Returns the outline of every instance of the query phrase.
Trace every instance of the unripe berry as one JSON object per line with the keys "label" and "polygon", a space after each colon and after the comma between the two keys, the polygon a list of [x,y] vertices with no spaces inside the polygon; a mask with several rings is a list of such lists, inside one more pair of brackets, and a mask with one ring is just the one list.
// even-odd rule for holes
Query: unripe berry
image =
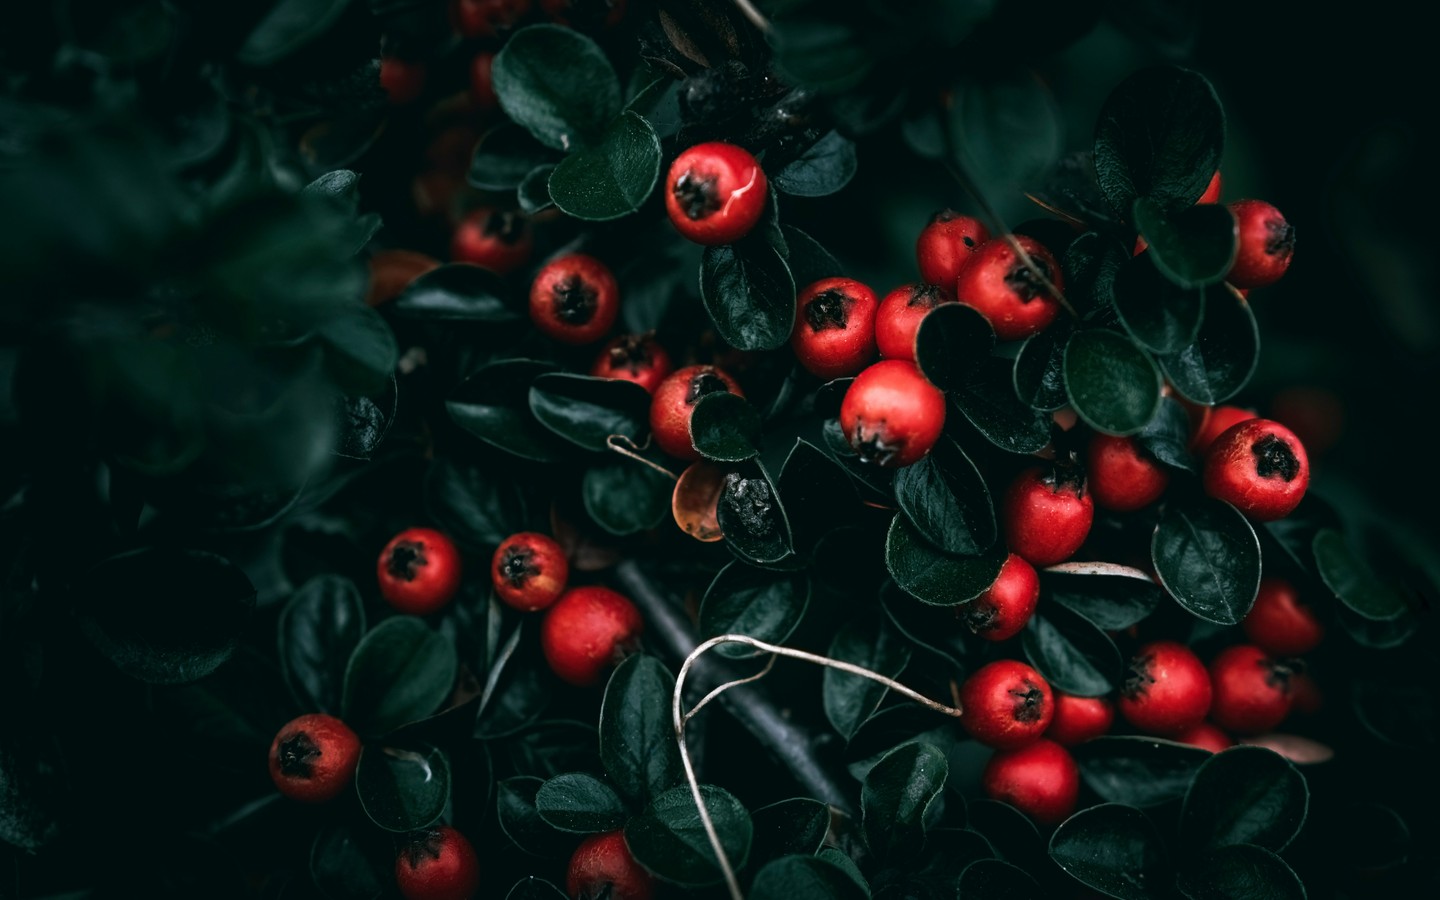
{"label": "unripe berry", "polygon": [[694,242],[705,245],[720,245],[732,243],[750,232],[762,216],[768,197],[768,181],[756,158],[740,146],[721,142],[696,144],[679,154],[669,169],[665,183],[664,200],[669,219],[681,235]]}
{"label": "unripe berry", "polygon": [[1139,648],[1130,663],[1130,676],[1124,684],[1118,703],[1119,712],[1134,727],[1149,734],[1171,736],[1185,732],[1203,720],[1211,707],[1212,691],[1210,678],[1204,665],[1186,645],[1173,641],[1150,642]]}
{"label": "unripe berry", "polygon": [[1064,285],[1060,266],[1048,249],[1030,236],[1017,235],[1012,238],[1028,255],[1035,268],[1028,267],[1006,238],[995,238],[981,245],[960,272],[955,287],[956,299],[980,312],[989,322],[1000,340],[1019,340],[1039,332],[1053,322],[1061,310],[1058,296]]}
{"label": "unripe berry", "polygon": [[1005,493],[1000,510],[1003,530],[1008,548],[1036,567],[1054,565],[1071,557],[1086,540],[1093,522],[1094,503],[1088,490],[1083,472],[1078,467],[1062,465],[1044,465],[1027,468],[1014,479]]}
{"label": "unripe berry", "polygon": [[652,333],[621,335],[605,345],[597,356],[590,371],[591,376],[623,379],[638,384],[653,395],[658,386],[673,370],[673,364],[669,355]]}
{"label": "unripe berry", "polygon": [[340,720],[332,716],[317,713],[299,716],[281,728],[271,743],[268,760],[269,772],[278,790],[288,798],[307,803],[319,803],[334,799],[350,785],[357,767],[361,746],[358,736]]}
{"label": "unripe berry", "polygon": [[1010,553],[994,582],[979,596],[956,607],[956,614],[974,634],[985,640],[998,642],[1009,639],[1023,630],[1033,614],[1038,603],[1040,588],[1038,576],[1034,568],[1020,556]]}
{"label": "unripe berry", "polygon": [[884,467],[903,467],[918,461],[930,451],[942,432],[945,418],[945,397],[941,391],[925,379],[913,362],[901,360],[883,360],[864,369],[849,386],[842,401],[839,420],[848,443],[863,461]]}
{"label": "unripe berry", "polygon": [[948,290],[953,289],[961,270],[969,261],[974,251],[990,237],[988,230],[978,219],[960,214],[949,208],[934,214],[917,239],[916,256],[922,279],[929,284],[941,286]]}
{"label": "unripe berry", "polygon": [[548,664],[558,677],[571,684],[583,687],[596,685],[608,670],[637,648],[643,624],[639,611],[629,599],[605,587],[588,586],[568,589],[547,611],[541,627],[541,646]]}
{"label": "unripe berry", "polygon": [[858,374],[874,357],[876,352],[876,312],[878,303],[873,291],[864,284],[849,278],[828,278],[812,283],[797,295],[797,311],[790,342],[797,359],[807,371],[827,380]]}
{"label": "unripe berry", "polygon": [[1205,491],[1213,497],[1230,503],[1250,518],[1262,521],[1280,519],[1292,512],[1304,496],[1309,480],[1309,463],[1304,447],[1291,431],[1278,423],[1264,419],[1253,419],[1233,426],[1217,438],[1205,457],[1202,479]]}
{"label": "unripe berry", "polygon": [[1272,204],[1257,200],[1239,200],[1227,205],[1235,216],[1238,226],[1238,238],[1236,258],[1225,280],[1237,288],[1248,289],[1272,284],[1283,276],[1292,261],[1295,242],[1295,230]]}
{"label": "unripe berry", "polygon": [[1242,422],[1257,418],[1254,412],[1235,406],[1222,405],[1213,407],[1202,407],[1203,411],[1200,422],[1190,440],[1189,449],[1194,453],[1203,457],[1219,436],[1231,427]]}
{"label": "unripe berry", "polygon": [[1115,707],[1112,701],[1104,697],[1082,697],[1054,691],[1054,714],[1050,725],[1044,736],[1067,747],[1076,745],[1108,733],[1113,724],[1115,716]]}
{"label": "unripe berry", "polygon": [[701,458],[694,446],[690,434],[690,424],[695,405],[707,394],[723,391],[743,396],[740,387],[730,375],[718,367],[705,365],[680,368],[659,383],[654,392],[649,414],[651,432],[656,443],[664,452],[679,459],[692,461]]}
{"label": "unripe berry", "polygon": [[567,587],[569,567],[565,553],[558,543],[548,536],[533,532],[522,532],[510,536],[501,543],[492,557],[491,571],[493,588],[502,601],[516,609],[528,612],[545,609],[555,602]]}
{"label": "unripe berry", "polygon": [[1043,738],[1022,748],[997,751],[987,763],[982,775],[982,785],[988,797],[1010,804],[1042,825],[1049,826],[1059,824],[1075,812],[1079,790],[1079,770],[1073,758],[1067,750],[1056,742]]}
{"label": "unripe berry", "polygon": [[404,900],[470,900],[480,888],[480,877],[478,857],[473,846],[459,831],[448,825],[441,825],[412,835],[397,857],[395,871],[397,885]]}
{"label": "unripe berry", "polygon": [[1262,579],[1253,607],[1240,624],[1246,635],[1252,643],[1273,656],[1282,657],[1302,656],[1316,648],[1322,640],[1324,628],[1311,607],[1302,603],[1294,586],[1280,578],[1268,577]]}
{"label": "unripe berry", "polygon": [[1264,651],[1254,645],[1237,645],[1224,649],[1210,664],[1210,677],[1213,688],[1213,698],[1210,717],[1220,727],[1239,734],[1255,734],[1271,730],[1283,720],[1290,710],[1291,700],[1290,684],[1291,670],[1267,656]]}
{"label": "unripe berry", "polygon": [[382,597],[401,613],[423,615],[435,612],[450,602],[460,585],[462,568],[460,554],[454,543],[444,533],[428,528],[410,528],[396,535],[382,550],[377,562],[377,577]]}
{"label": "unripe berry", "polygon": [[1203,721],[1173,737],[1176,742],[1198,747],[1214,753],[1218,753],[1235,745],[1235,741],[1224,731],[1209,721]]}
{"label": "unripe berry", "polygon": [[483,207],[473,211],[462,220],[453,233],[451,244],[451,257],[453,261],[470,263],[503,275],[527,263],[533,249],[533,236],[528,220],[523,214],[515,211],[505,211],[492,207]]}
{"label": "unripe berry", "polygon": [[915,342],[922,318],[939,304],[954,301],[948,291],[934,284],[914,284],[899,287],[889,293],[880,303],[875,320],[875,339],[880,355],[885,359],[915,360]]}
{"label": "unripe berry", "polygon": [[1013,748],[1023,746],[1039,739],[1051,722],[1054,713],[1053,696],[1050,686],[1035,669],[1019,661],[1004,659],[991,662],[972,673],[960,688],[961,724],[972,737],[988,746],[999,748]]}
{"label": "unripe berry", "polygon": [[656,890],[653,876],[636,861],[626,845],[623,832],[618,830],[586,837],[575,850],[568,864],[566,878],[566,892],[569,897],[585,900],[650,900]]}
{"label": "unripe berry", "polygon": [[1135,511],[1151,504],[1162,496],[1169,483],[1170,475],[1151,454],[1142,448],[1134,437],[1118,437],[1097,432],[1090,441],[1086,456],[1087,484],[1097,506],[1117,512]]}
{"label": "unripe berry", "polygon": [[617,320],[619,309],[619,290],[615,277],[603,262],[586,254],[572,253],[551,260],[536,274],[529,293],[529,314],[538,330],[555,340],[568,344],[577,345],[592,343],[605,335]]}

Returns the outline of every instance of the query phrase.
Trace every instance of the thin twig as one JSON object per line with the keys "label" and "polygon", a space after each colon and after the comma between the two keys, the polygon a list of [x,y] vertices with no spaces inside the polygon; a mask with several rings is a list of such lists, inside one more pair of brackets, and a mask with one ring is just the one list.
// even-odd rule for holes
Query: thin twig
{"label": "thin twig", "polygon": [[765,666],[756,674],[743,678],[733,680],[717,686],[696,704],[685,715],[683,724],[685,724],[710,702],[730,688],[757,681],[769,673],[779,656],[771,654],[768,658]]}
{"label": "thin twig", "polygon": [[631,439],[624,435],[616,434],[607,435],[606,444],[609,449],[623,456],[633,459],[666,476],[673,480],[678,480],[678,476],[664,467],[645,458],[637,451],[649,446],[648,437],[645,446],[637,447]]}
{"label": "thin twig", "polygon": [[733,0],[736,6],[755,27],[763,33],[768,34],[772,29],[771,24],[750,0]]}

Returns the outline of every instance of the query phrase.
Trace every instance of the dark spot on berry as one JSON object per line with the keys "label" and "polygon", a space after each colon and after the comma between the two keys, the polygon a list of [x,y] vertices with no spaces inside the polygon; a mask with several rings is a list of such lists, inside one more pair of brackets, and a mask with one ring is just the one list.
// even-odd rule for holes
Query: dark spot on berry
{"label": "dark spot on berry", "polygon": [[1145,694],[1149,685],[1154,683],[1155,679],[1151,673],[1154,662],[1154,655],[1147,655],[1132,660],[1128,670],[1128,675],[1122,687],[1122,693],[1127,699],[1136,700]]}
{"label": "dark spot on berry", "polygon": [[1293,252],[1295,241],[1295,228],[1282,218],[1270,218],[1265,221],[1266,239],[1263,251],[1270,256],[1289,257]]}
{"label": "dark spot on berry", "polygon": [[1086,478],[1084,470],[1078,463],[1073,452],[1068,459],[1056,461],[1045,474],[1041,476],[1040,481],[1051,489],[1053,493],[1068,491],[1083,499],[1086,486]]}
{"label": "dark spot on berry", "polygon": [[278,747],[278,762],[281,773],[287,777],[307,779],[312,776],[314,763],[321,757],[322,751],[305,731],[297,731],[281,740]]}
{"label": "dark spot on berry", "polygon": [[412,870],[418,869],[425,860],[440,860],[443,843],[443,834],[438,830],[431,830],[412,836],[405,848],[405,859]]}
{"label": "dark spot on berry", "polygon": [[691,380],[685,399],[687,405],[694,405],[701,397],[713,393],[729,391],[728,385],[720,377],[709,371],[703,371],[695,375]]}
{"label": "dark spot on berry", "polygon": [[818,332],[830,329],[845,329],[848,318],[848,309],[854,303],[851,297],[839,290],[827,290],[817,295],[806,305],[804,313],[806,321],[812,331]]}
{"label": "dark spot on berry", "polygon": [[501,574],[514,588],[521,588],[527,580],[540,574],[540,570],[535,561],[535,554],[530,548],[526,547],[513,546],[506,549],[501,562],[500,569]]}
{"label": "dark spot on berry", "polygon": [[1032,724],[1042,719],[1044,711],[1044,694],[1038,686],[1026,680],[1024,684],[1024,690],[1011,690],[1010,692],[1016,699],[1013,709],[1013,714],[1016,721],[1026,724]]}
{"label": "dark spot on berry", "polygon": [[968,235],[964,235],[966,236],[962,236],[962,241],[968,248],[972,248],[976,246],[976,243],[973,238]]}
{"label": "dark spot on berry", "polygon": [[769,486],[763,478],[746,479],[738,473],[726,474],[721,500],[727,511],[736,517],[747,532],[760,538],[770,533],[773,527],[770,514],[774,506],[772,495]]}
{"label": "dark spot on berry", "polygon": [[495,211],[486,219],[481,232],[486,236],[496,238],[507,245],[513,244],[520,239],[524,232],[524,219],[513,211]]}
{"label": "dark spot on berry", "polygon": [[925,284],[913,286],[907,301],[907,307],[913,307],[922,306],[926,308],[933,308],[945,300],[945,292],[939,286]]}
{"label": "dark spot on berry", "polygon": [[992,603],[978,601],[963,605],[957,608],[957,615],[969,629],[974,634],[992,630],[996,627],[996,620],[998,611]]}
{"label": "dark spot on berry", "polygon": [[598,292],[580,276],[573,274],[557,282],[552,288],[552,297],[554,313],[559,320],[567,325],[580,326],[589,322],[593,317],[598,307]]}
{"label": "dark spot on berry", "polygon": [[722,206],[718,194],[715,177],[701,175],[690,169],[681,174],[673,186],[673,193],[686,217],[692,220],[699,220],[705,218],[719,210]]}
{"label": "dark spot on berry", "polygon": [[1286,482],[1292,481],[1299,473],[1299,460],[1287,442],[1274,435],[1266,435],[1255,442],[1251,449],[1255,459],[1256,473],[1263,478],[1279,477]]}
{"label": "dark spot on berry", "polygon": [[608,350],[608,363],[611,370],[628,369],[631,374],[637,374],[651,366],[652,356],[649,348],[647,335],[627,335]]}
{"label": "dark spot on berry", "polygon": [[1031,259],[1034,265],[1033,269],[1017,259],[1004,276],[1004,283],[1022,302],[1027,303],[1043,295],[1047,295],[1054,279],[1050,266],[1044,259],[1032,254]]}
{"label": "dark spot on berry", "polygon": [[900,445],[889,441],[884,426],[884,420],[871,431],[864,420],[857,420],[854,438],[850,443],[852,448],[862,462],[873,464],[884,467],[903,449]]}
{"label": "dark spot on berry", "polygon": [[421,542],[413,541],[404,541],[397,544],[393,549],[387,562],[387,572],[393,577],[412,582],[418,576],[418,568],[428,565],[428,561],[424,554],[425,545]]}

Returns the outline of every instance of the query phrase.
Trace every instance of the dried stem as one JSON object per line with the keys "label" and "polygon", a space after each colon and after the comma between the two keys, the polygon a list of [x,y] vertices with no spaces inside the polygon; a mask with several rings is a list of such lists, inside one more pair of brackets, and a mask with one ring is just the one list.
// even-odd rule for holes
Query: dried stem
{"label": "dried stem", "polygon": [[769,22],[750,0],[734,0],[735,5],[756,28],[764,34],[768,34],[773,29]]}
{"label": "dried stem", "polygon": [[[630,438],[624,435],[616,434],[607,435],[606,444],[609,449],[619,454],[637,461],[673,480],[678,480],[678,476],[666,468],[643,457],[638,451],[645,447],[637,447]],[[649,445],[648,437],[645,446]]]}

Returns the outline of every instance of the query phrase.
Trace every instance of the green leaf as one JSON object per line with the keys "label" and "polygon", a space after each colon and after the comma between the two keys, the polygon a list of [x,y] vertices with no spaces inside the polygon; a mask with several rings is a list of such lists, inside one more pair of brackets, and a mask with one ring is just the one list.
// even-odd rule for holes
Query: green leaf
{"label": "green leaf", "polygon": [[355,776],[356,788],[361,804],[369,818],[380,828],[393,832],[407,832],[425,828],[438,820],[450,799],[451,773],[449,759],[443,751],[427,743],[412,747],[366,746],[362,750]]}
{"label": "green leaf", "polygon": [[[910,650],[884,619],[873,614],[844,623],[830,644],[827,654],[830,658],[858,665],[890,678],[896,678],[909,662]],[[827,667],[823,674],[822,694],[825,713],[832,726],[848,740],[853,737],[860,727],[876,710],[888,691],[884,685],[866,678]]]}
{"label": "green leaf", "polygon": [[325,896],[355,898],[359,900],[375,900],[383,896],[394,875],[394,853],[389,835],[357,824],[354,828],[340,821],[321,826],[315,837],[309,856],[309,873],[314,883]]}
{"label": "green leaf", "polygon": [[566,900],[567,895],[552,883],[532,876],[527,876],[514,883],[504,900]]}
{"label": "green leaf", "polygon": [[[783,643],[800,623],[809,605],[811,595],[809,575],[805,572],[774,572],[753,567],[737,560],[722,568],[706,591],[699,611],[699,630],[703,639],[729,633],[739,633],[772,643]],[[722,645],[715,650],[723,655],[750,656],[753,649],[737,645]]]}
{"label": "green leaf", "polygon": [[53,739],[37,717],[33,717],[22,710],[18,714],[8,701],[2,708],[8,725],[0,734],[0,841],[31,853],[41,849],[62,835],[64,810],[73,802],[64,764]]}
{"label": "green leaf", "polygon": [[845,874],[856,886],[861,892],[860,896],[869,899],[871,895],[868,883],[856,864],[847,854],[834,847],[826,847],[817,854],[817,858],[834,866]]}
{"label": "green leaf", "polygon": [[1052,836],[1049,845],[1050,857],[1065,871],[1080,882],[1108,896],[1130,900],[1155,900],[1166,896],[1171,873],[1163,842],[1154,825],[1144,813],[1130,806],[1108,803],[1082,810],[1063,822]]}
{"label": "green leaf", "polygon": [[463,546],[494,547],[510,535],[524,529],[523,524],[527,520],[524,495],[515,481],[492,466],[460,465],[445,455],[434,461],[426,473],[423,486],[426,511],[439,528]]}
{"label": "green leaf", "polygon": [[1120,270],[1114,285],[1115,311],[1127,333],[1142,347],[1155,353],[1172,353],[1180,351],[1197,339],[1203,317],[1205,292],[1203,287],[1180,287],[1157,270],[1154,253],[1147,252],[1135,257]]}
{"label": "green leaf", "polygon": [[1117,214],[1128,214],[1136,198],[1147,197],[1169,212],[1194,206],[1220,164],[1224,142],[1225,117],[1214,88],[1202,74],[1172,66],[1147,68],[1127,78],[1107,98],[1097,122],[1094,151],[1096,173],[1101,190]]}
{"label": "green leaf", "polygon": [[542,165],[535,168],[528,173],[517,189],[517,198],[520,208],[529,216],[556,205],[549,192],[549,180],[557,166],[551,165]]}
{"label": "green leaf", "polygon": [[125,675],[153,684],[175,684],[194,681],[208,675],[232,656],[254,608],[257,591],[243,570],[223,557],[202,551],[147,548],[112,556],[77,577],[71,587],[79,628],[92,645]]}
{"label": "green leaf", "polygon": [[1065,406],[1069,401],[1066,393],[1063,369],[1065,351],[1074,330],[1068,321],[1061,321],[1025,340],[1014,361],[1013,384],[1020,401],[1032,409],[1042,412],[1052,412]]}
{"label": "green leaf", "polygon": [[403,318],[446,321],[455,320],[496,324],[518,321],[523,314],[512,308],[506,298],[503,280],[491,271],[469,263],[451,263],[432,270],[414,279],[388,307],[396,315]]}
{"label": "green leaf", "polygon": [[1063,605],[1047,603],[1031,618],[1021,636],[1026,657],[1054,688],[1078,696],[1088,697],[1103,696],[1117,687],[1124,669],[1124,663],[1113,641],[1091,621]]}
{"label": "green leaf", "polygon": [[599,730],[599,753],[606,772],[627,798],[640,804],[672,787],[682,779],[682,769],[671,716],[671,701],[675,680],[665,666],[653,657],[642,654],[633,654],[618,666],[608,681],[601,707]]}
{"label": "green leaf", "polygon": [[771,180],[775,188],[787,194],[803,197],[818,197],[836,193],[847,185],[856,172],[857,164],[854,142],[832,129],[797,158],[783,167]]}
{"label": "green leaf", "polygon": [[328,346],[327,361],[338,382],[347,393],[370,394],[382,390],[393,374],[398,358],[398,347],[394,334],[379,312],[371,308],[359,305],[338,311],[319,326],[316,333]]}
{"label": "green leaf", "polygon": [[1055,164],[1062,149],[1062,126],[1056,101],[1036,73],[1021,68],[963,77],[954,84],[947,120],[956,164],[979,183],[984,194],[1036,180]]}
{"label": "green leaf", "polygon": [[909,521],[924,538],[946,553],[965,555],[981,554],[995,543],[997,535],[994,511],[988,488],[979,470],[957,443],[943,435],[926,457],[896,472],[894,487],[897,502]]}
{"label": "green leaf", "polygon": [[1139,807],[1153,807],[1181,798],[1187,790],[1195,773],[1213,755],[1204,749],[1167,740],[1140,736],[1114,736],[1107,734],[1072,748],[1084,784],[1104,800]]}
{"label": "green leaf", "polygon": [[986,799],[968,801],[967,806],[968,827],[984,836],[1000,857],[1027,868],[1038,868],[1044,865],[1045,850],[1037,827],[1026,815],[1007,803]]}
{"label": "green leaf", "polygon": [[1236,293],[1227,290],[1208,293],[1205,316],[1197,340],[1178,353],[1159,356],[1157,360],[1166,377],[1177,391],[1188,400],[1205,405],[1215,405],[1233,397],[1248,382],[1258,363],[1260,347],[1258,327],[1248,303]]}
{"label": "green leaf", "polygon": [[585,470],[582,485],[582,496],[587,513],[604,531],[621,536],[635,534],[659,526],[670,514],[675,480],[636,461],[622,457],[610,462],[593,465]]}
{"label": "green leaf", "polygon": [[596,42],[574,30],[547,23],[524,27],[512,34],[495,58],[492,70],[493,85],[503,110],[515,122],[529,130],[543,145],[566,152],[599,143],[608,124],[621,112],[622,100],[619,78]]}
{"label": "green leaf", "polygon": [[862,36],[853,25],[807,9],[797,14],[782,14],[774,17],[768,37],[775,51],[776,63],[788,81],[830,93],[842,92],[860,83],[869,72],[875,61]]}
{"label": "green leaf", "polygon": [[1201,766],[1186,794],[1180,817],[1180,836],[1185,845],[1197,848],[1215,848],[1238,844],[1254,844],[1276,852],[1284,850],[1296,837],[1305,821],[1309,804],[1309,792],[1305,777],[1292,763],[1269,749],[1240,745],[1216,754]]}
{"label": "green leaf", "polygon": [[997,859],[984,859],[971,863],[962,873],[959,883],[960,896],[969,900],[1042,900],[1047,896],[1032,876],[1016,865]]}
{"label": "green leaf", "polygon": [[1199,469],[1189,449],[1190,427],[1189,418],[1183,406],[1174,397],[1165,397],[1156,415],[1146,427],[1135,436],[1137,443],[1163,464],[1194,473]]}
{"label": "green leaf", "polygon": [[541,425],[531,411],[530,400],[531,383],[541,376],[556,370],[554,363],[521,359],[505,359],[487,364],[457,385],[445,405],[452,420],[464,430],[490,445],[520,457],[541,462],[553,462],[563,458],[564,447],[551,430]]}
{"label": "green leaf", "polygon": [[858,496],[853,482],[842,467],[821,450],[804,440],[798,438],[782,466],[778,487],[791,524],[796,551],[807,556],[825,536],[854,522],[859,514]]}
{"label": "green leaf", "polygon": [[475,146],[471,159],[468,176],[470,185],[483,190],[500,191],[516,190],[536,168],[554,162],[556,154],[536,141],[525,129],[508,121],[488,130]]}
{"label": "green leaf", "polygon": [[1381,580],[1369,566],[1352,551],[1341,534],[1332,528],[1324,528],[1316,533],[1312,541],[1312,549],[1317,570],[1324,583],[1346,607],[1362,618],[1373,621],[1393,621],[1408,611],[1404,598]]}
{"label": "green leaf", "polygon": [[1151,556],[1160,582],[1179,604],[1201,619],[1224,625],[1237,625],[1250,609],[1257,595],[1261,572],[1261,554],[1258,538],[1251,524],[1232,506],[1224,502],[1206,499],[1167,507],[1152,537]]}
{"label": "green leaf", "polygon": [[236,58],[247,66],[269,66],[294,53],[327,31],[349,7],[350,0],[279,0],[251,31],[236,53]]}
{"label": "green leaf", "polygon": [[616,219],[637,211],[650,195],[659,177],[661,150],[659,138],[646,120],[635,112],[625,112],[611,123],[598,144],[572,153],[559,163],[549,177],[548,192],[557,207],[571,216],[588,221],[606,221]]}
{"label": "green leaf", "polygon": [[608,438],[613,435],[623,436],[638,444],[648,430],[650,393],[634,382],[568,373],[550,373],[536,376],[529,390],[529,407],[536,420],[555,434],[582,448],[601,453],[608,449]]}
{"label": "green leaf", "polygon": [[962,385],[950,392],[951,402],[986,439],[996,446],[1011,453],[1030,454],[1042,449],[1050,441],[1050,416],[1033,409],[1017,396],[1011,361],[998,357],[988,357],[977,372]]}
{"label": "green leaf", "polygon": [[1086,321],[1108,314],[1114,303],[1115,282],[1121,269],[1132,260],[1132,245],[1124,244],[1113,235],[1090,231],[1073,240],[1066,250],[1062,267],[1065,274],[1066,297],[1082,315]]}
{"label": "green leaf", "polygon": [[[637,861],[660,878],[684,887],[695,888],[719,884],[723,879],[689,786],[682,785],[657,796],[642,813],[630,819],[625,826],[626,843]],[[714,785],[699,785],[700,794],[731,865],[738,870],[745,865],[752,838],[752,822],[743,805],[730,793]]]}
{"label": "green leaf", "polygon": [[1064,563],[1039,571],[1043,596],[1080,614],[1100,628],[1109,631],[1122,631],[1148,617],[1158,606],[1165,591],[1142,570],[1110,563],[1082,563]]}
{"label": "green leaf", "polygon": [[1077,332],[1070,340],[1065,350],[1063,367],[1066,390],[1071,404],[1082,419],[1094,428],[1107,434],[1124,435],[1134,434],[1144,428],[1156,414],[1161,398],[1162,378],[1154,363],[1147,354],[1126,337],[1107,329],[1098,328]]}
{"label": "green leaf", "polygon": [[789,249],[787,260],[795,285],[805,286],[826,278],[844,276],[844,269],[834,257],[810,235],[791,225],[785,224],[780,229]]}
{"label": "green leaf", "polygon": [[365,617],[361,597],[353,582],[338,575],[321,575],[312,578],[294,592],[281,613],[278,624],[278,650],[281,669],[293,696],[302,708],[332,713],[339,709],[345,673],[349,658],[365,631]]}
{"label": "green leaf", "polygon": [[1238,221],[1227,207],[1217,204],[1199,205],[1167,214],[1157,202],[1144,198],[1135,200],[1133,215],[1136,225],[1149,243],[1149,249],[1143,256],[1151,257],[1158,271],[1181,289],[1194,289],[1223,281],[1234,261],[1238,243]]}
{"label": "green leaf", "polygon": [[792,855],[775,859],[758,871],[747,895],[752,900],[848,900],[862,900],[869,895],[850,873],[823,859],[805,855]]}
{"label": "green leaf", "polygon": [[382,622],[365,635],[351,656],[346,670],[342,701],[343,719],[363,737],[382,735],[408,723],[420,720],[435,711],[450,693],[455,680],[457,661],[454,645],[420,619],[410,616],[396,616]]}
{"label": "green leaf", "polygon": [[861,793],[862,827],[867,846],[876,857],[892,864],[906,863],[917,857],[923,846],[930,808],[943,791],[948,772],[945,754],[929,743],[907,743],[895,748],[871,768],[864,780]]}
{"label": "green leaf", "polygon": [[718,391],[701,397],[692,411],[689,427],[692,444],[704,458],[722,462],[741,462],[754,458],[758,453],[762,424],[759,415],[746,399],[733,393]]}
{"label": "green leaf", "polygon": [[726,475],[717,505],[717,518],[728,547],[741,558],[760,565],[778,562],[793,552],[793,543],[789,523],[777,490],[767,471],[755,461],[751,461]]}
{"label": "green leaf", "polygon": [[1307,894],[1301,881],[1285,861],[1265,848],[1247,844],[1240,844],[1217,849],[1199,856],[1181,871],[1175,882],[1180,893],[1189,900],[1305,900]]}
{"label": "green leaf", "polygon": [[537,812],[546,823],[562,831],[585,834],[598,833],[616,829],[624,823],[628,815],[625,803],[610,786],[593,775],[581,772],[558,775],[548,780],[538,789],[535,800]]}
{"label": "green leaf", "polygon": [[733,245],[707,247],[703,255],[700,274],[701,298],[721,337],[739,350],[769,350],[778,348],[788,341],[793,327],[796,308],[796,286],[785,260],[772,245],[760,241],[743,241]]}
{"label": "green leaf", "polygon": [[975,374],[988,360],[996,340],[994,330],[984,316],[972,307],[958,303],[941,303],[924,316],[916,333],[916,364],[927,379],[942,390],[960,390],[972,381]]}
{"label": "green leaf", "polygon": [[496,786],[497,818],[502,831],[518,847],[526,853],[544,858],[564,859],[573,851],[574,838],[552,827],[541,818],[536,807],[536,797],[545,780],[537,777],[517,776],[500,781]]}
{"label": "green leaf", "polygon": [[759,808],[752,815],[754,837],[750,861],[752,865],[794,854],[810,857],[819,851],[829,830],[830,810],[827,804],[809,797],[793,797]]}
{"label": "green leaf", "polygon": [[1008,554],[1003,546],[997,546],[978,556],[962,557],[948,555],[929,545],[904,515],[897,515],[892,521],[887,535],[885,551],[887,569],[898,585],[909,594],[924,603],[939,606],[954,606],[972,599],[982,593],[993,584]]}

